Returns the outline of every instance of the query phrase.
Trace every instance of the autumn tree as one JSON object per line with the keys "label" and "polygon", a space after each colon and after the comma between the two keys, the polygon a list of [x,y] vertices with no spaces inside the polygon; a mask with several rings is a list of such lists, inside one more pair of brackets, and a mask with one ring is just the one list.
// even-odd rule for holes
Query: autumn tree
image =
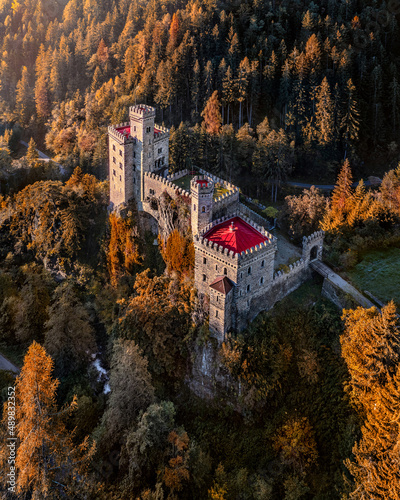
{"label": "autumn tree", "polygon": [[[16,456],[17,482],[17,493],[24,496],[28,495],[33,498],[59,498],[60,496],[75,497],[79,487],[82,495],[91,486],[87,473],[87,469],[95,450],[95,444],[90,445],[87,437],[79,446],[74,446],[71,433],[66,429],[63,419],[76,409],[76,399],[74,398],[71,404],[59,410],[56,404],[56,392],[59,385],[58,380],[52,378],[53,362],[42,346],[33,341],[27,352],[21,372],[16,381],[16,409],[17,419],[16,433],[19,443]],[[7,425],[7,413],[5,410],[2,424]],[[5,459],[6,450],[2,447],[1,460]]]}
{"label": "autumn tree", "polygon": [[27,151],[26,158],[30,166],[35,166],[39,157],[39,155],[37,151],[37,148],[36,143],[32,137],[29,142],[28,148]]}
{"label": "autumn tree", "polygon": [[350,376],[350,393],[363,421],[360,441],[353,447],[354,461],[347,460],[346,464],[355,479],[355,486],[349,498],[398,498],[400,494],[400,476],[398,468],[398,449],[400,437],[399,421],[400,415],[399,396],[400,398],[399,339],[400,327],[394,303],[390,302],[379,313],[375,308],[365,309],[360,307],[355,310],[344,310],[345,331],[340,339],[342,347],[342,355],[347,365]]}
{"label": "autumn tree", "polygon": [[214,91],[212,95],[207,102],[205,107],[201,115],[203,118],[203,125],[207,132],[212,135],[217,135],[219,132],[222,124],[222,120],[220,112],[220,103],[218,99],[218,91]]}

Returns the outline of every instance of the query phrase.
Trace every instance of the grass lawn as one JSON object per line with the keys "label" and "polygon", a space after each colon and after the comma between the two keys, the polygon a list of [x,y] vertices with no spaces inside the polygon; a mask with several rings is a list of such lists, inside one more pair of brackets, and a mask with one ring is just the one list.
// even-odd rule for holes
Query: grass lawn
{"label": "grass lawn", "polygon": [[229,190],[221,185],[217,185],[219,186],[215,186],[214,191],[213,198],[216,199],[226,193],[230,191]]}
{"label": "grass lawn", "polygon": [[179,187],[185,189],[185,190],[190,192],[190,182],[193,177],[194,176],[188,175],[185,176],[180,178],[172,181],[174,183]]}
{"label": "grass lawn", "polygon": [[346,274],[361,291],[367,290],[377,298],[386,303],[393,299],[400,308],[400,248],[392,248],[385,250],[367,252],[359,263],[350,271]]}

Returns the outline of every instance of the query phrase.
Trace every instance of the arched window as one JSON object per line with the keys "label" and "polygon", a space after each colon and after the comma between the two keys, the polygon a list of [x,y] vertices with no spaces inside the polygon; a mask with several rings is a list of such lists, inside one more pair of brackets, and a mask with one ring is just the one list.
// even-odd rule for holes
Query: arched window
{"label": "arched window", "polygon": [[224,268],[224,275],[227,275],[227,268]]}
{"label": "arched window", "polygon": [[314,260],[317,259],[318,250],[318,246],[314,246],[311,250],[310,255],[310,260]]}
{"label": "arched window", "polygon": [[265,265],[265,260],[262,260],[261,265],[262,269]]}
{"label": "arched window", "polygon": [[251,284],[247,285],[247,290],[246,288],[247,292],[250,292],[251,288],[250,285]]}
{"label": "arched window", "polygon": [[251,265],[250,267],[249,265],[248,271],[248,275],[250,275],[252,271]]}
{"label": "arched window", "polygon": [[264,277],[261,277],[260,280],[260,284],[261,286],[264,282]]}
{"label": "arched window", "polygon": [[205,213],[206,209],[204,205],[202,208],[202,213]]}

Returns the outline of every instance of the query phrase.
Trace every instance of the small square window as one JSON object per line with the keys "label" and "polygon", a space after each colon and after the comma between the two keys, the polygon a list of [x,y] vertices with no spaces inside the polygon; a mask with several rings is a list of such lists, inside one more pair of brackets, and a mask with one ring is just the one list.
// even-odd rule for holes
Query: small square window
{"label": "small square window", "polygon": [[207,278],[205,274],[204,273],[202,277],[203,281],[204,282],[205,282]]}
{"label": "small square window", "polygon": [[227,275],[227,268],[224,268],[224,275]]}

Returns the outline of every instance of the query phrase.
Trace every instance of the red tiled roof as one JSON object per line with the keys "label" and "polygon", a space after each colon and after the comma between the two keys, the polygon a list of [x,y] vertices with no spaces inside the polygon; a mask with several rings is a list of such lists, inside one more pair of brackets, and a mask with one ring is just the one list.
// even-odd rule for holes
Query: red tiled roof
{"label": "red tiled roof", "polygon": [[240,253],[268,240],[267,238],[239,217],[235,217],[215,226],[207,232],[203,237],[233,251],[236,253]]}
{"label": "red tiled roof", "polygon": [[210,287],[223,294],[226,295],[230,292],[233,287],[233,284],[230,279],[225,276],[218,276],[210,285]]}

